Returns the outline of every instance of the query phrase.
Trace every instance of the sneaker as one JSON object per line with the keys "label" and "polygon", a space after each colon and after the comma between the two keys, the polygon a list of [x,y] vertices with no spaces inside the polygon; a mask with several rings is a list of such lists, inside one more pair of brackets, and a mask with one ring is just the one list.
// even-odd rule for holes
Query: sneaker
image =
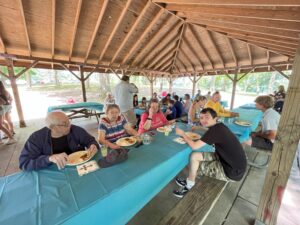
{"label": "sneaker", "polygon": [[182,179],[181,179],[177,177],[175,180],[176,184],[181,187],[185,187],[187,184],[186,180]]}
{"label": "sneaker", "polygon": [[186,188],[188,187],[185,187],[180,190],[175,190],[173,191],[173,195],[179,198],[185,197],[183,196],[190,190]]}
{"label": "sneaker", "polygon": [[9,138],[9,140],[8,138],[6,142],[3,143],[6,145],[8,145],[13,144],[17,142],[15,139],[11,138]]}

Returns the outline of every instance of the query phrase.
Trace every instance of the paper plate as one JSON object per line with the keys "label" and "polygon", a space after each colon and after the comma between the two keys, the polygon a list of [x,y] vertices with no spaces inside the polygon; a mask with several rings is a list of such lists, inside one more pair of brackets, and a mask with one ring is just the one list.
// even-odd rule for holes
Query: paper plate
{"label": "paper plate", "polygon": [[193,140],[197,140],[201,138],[202,137],[198,134],[193,132],[185,132],[186,136],[187,136]]}
{"label": "paper plate", "polygon": [[116,141],[116,144],[123,147],[126,147],[134,145],[137,141],[138,140],[134,137],[123,137],[125,138],[121,138]]}
{"label": "paper plate", "polygon": [[68,156],[68,160],[67,165],[70,166],[75,166],[86,162],[90,160],[93,156],[93,154],[89,154],[89,152],[84,150],[82,151],[78,151],[73,153],[69,155]]}
{"label": "paper plate", "polygon": [[169,131],[173,130],[168,126],[163,126],[165,127],[160,127],[156,129],[158,132],[162,132],[163,133],[167,131],[171,132]]}
{"label": "paper plate", "polygon": [[242,126],[251,126],[252,124],[246,121],[237,120],[236,119],[235,124]]}

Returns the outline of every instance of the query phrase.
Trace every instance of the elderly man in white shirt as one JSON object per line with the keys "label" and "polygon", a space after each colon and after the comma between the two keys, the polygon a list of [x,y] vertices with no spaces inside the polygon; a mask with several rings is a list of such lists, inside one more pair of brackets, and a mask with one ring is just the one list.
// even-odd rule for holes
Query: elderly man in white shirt
{"label": "elderly man in white shirt", "polygon": [[124,75],[121,79],[121,81],[115,88],[114,92],[115,100],[116,104],[120,107],[120,110],[123,115],[128,122],[133,126],[135,126],[137,121],[133,106],[133,95],[134,93],[138,93],[138,89],[135,84],[131,83],[129,83],[129,76]]}
{"label": "elderly man in white shirt", "polygon": [[251,135],[251,139],[244,143],[253,147],[261,149],[272,150],[273,144],[274,143],[278,127],[280,118],[280,114],[273,109],[274,102],[271,96],[266,95],[264,96],[258,96],[255,101],[257,109],[261,110],[264,114],[263,113],[263,118],[261,122],[262,127],[261,131],[252,133]]}

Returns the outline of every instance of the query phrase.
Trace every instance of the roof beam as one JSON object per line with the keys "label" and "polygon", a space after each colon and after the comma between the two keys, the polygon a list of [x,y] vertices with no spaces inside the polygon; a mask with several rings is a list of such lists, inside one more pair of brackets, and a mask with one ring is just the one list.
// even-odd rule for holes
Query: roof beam
{"label": "roof beam", "polygon": [[167,18],[160,26],[161,28],[156,31],[156,32],[143,47],[138,53],[137,51],[137,53],[133,60],[131,64],[131,67],[135,62],[139,62],[141,61],[137,61],[140,56],[148,47],[149,45],[150,47],[152,43],[155,39],[156,41],[157,36],[161,34],[161,32],[160,32],[163,27],[167,26],[168,23],[170,23],[172,17],[167,17]]}
{"label": "roof beam", "polygon": [[206,28],[205,30],[206,34],[207,34],[208,38],[210,41],[217,54],[217,55],[219,58],[221,62],[223,68],[225,68],[224,60],[223,59],[220,52],[211,36],[210,31],[209,32]]}
{"label": "roof beam", "polygon": [[97,19],[96,25],[93,32],[91,40],[89,44],[88,48],[84,61],[84,63],[86,63],[88,59],[90,52],[94,42],[99,28],[105,12],[109,0],[104,0],[102,5],[101,8],[99,15]]}
{"label": "roof beam", "polygon": [[299,32],[300,30],[300,22],[290,21],[273,20],[267,19],[248,18],[240,17],[236,17],[220,15],[216,15],[201,13],[188,12],[184,12],[180,11],[179,13],[178,11],[178,16],[180,16],[184,18],[188,18],[190,20],[199,20],[199,19],[207,21],[215,21],[217,22],[229,24],[233,26],[236,25],[248,26],[269,28],[283,30],[291,31],[295,31]]}
{"label": "roof beam", "polygon": [[52,12],[51,19],[52,19],[51,26],[51,52],[52,58],[54,58],[55,52],[55,29],[56,13],[56,0],[52,0],[52,9],[51,14]]}
{"label": "roof beam", "polygon": [[178,53],[182,40],[182,38],[186,25],[184,22],[181,28],[180,33],[180,34],[177,45],[175,52],[174,57],[172,64],[174,66],[176,62],[176,60]]}
{"label": "roof beam", "polygon": [[144,7],[142,11],[135,22],[134,23],[132,27],[131,27],[129,32],[127,33],[125,38],[124,38],[122,42],[113,56],[110,62],[110,65],[114,62],[117,57],[124,46],[127,42],[130,37],[132,37],[133,32],[135,31],[137,26],[140,22],[144,16],[147,10],[151,5],[152,4],[151,1],[148,1],[146,5]]}
{"label": "roof beam", "polygon": [[234,61],[236,66],[238,66],[238,62],[235,52],[231,43],[231,40],[227,37],[225,35],[225,39],[230,50]]}
{"label": "roof beam", "polygon": [[79,19],[81,10],[82,2],[82,0],[78,0],[76,12],[74,24],[72,36],[70,46],[69,55],[69,59],[71,62],[71,59],[73,51],[74,44],[77,30],[78,24]]}
{"label": "roof beam", "polygon": [[135,43],[130,49],[124,58],[121,63],[122,65],[127,62],[129,58],[140,44],[141,42],[146,36],[150,31],[152,27],[153,27],[164,12],[165,11],[162,7],[160,10],[149,24],[138,39]]}
{"label": "roof beam", "polygon": [[[186,72],[189,72],[187,67],[186,66],[180,58],[181,57],[177,56],[177,63],[180,63],[184,68]],[[194,72],[194,71],[193,70],[193,72]]]}
{"label": "roof beam", "polygon": [[117,22],[114,27],[110,34],[110,35],[103,48],[98,60],[98,63],[101,62],[111,42],[114,37],[117,30],[118,30],[119,26],[123,20],[124,17],[132,1],[133,0],[127,0],[126,4],[121,13],[121,14],[118,19]]}
{"label": "roof beam", "polygon": [[36,65],[38,62],[36,59],[35,61],[30,64],[25,68],[17,74],[16,73],[15,77],[18,78],[27,71]]}
{"label": "roof beam", "polygon": [[[276,20],[289,21],[293,21],[300,22],[300,16],[298,11],[282,10],[266,9],[260,8],[256,9],[250,8],[239,8],[227,7],[223,7],[213,6],[215,7],[207,6],[195,5],[183,4],[179,5],[175,4],[167,4],[166,9],[171,11],[188,12],[194,12],[203,14],[218,15],[234,17],[241,18],[247,18]],[[238,1],[241,2],[243,1]]]}
{"label": "roof beam", "polygon": [[[156,43],[155,47],[153,51],[150,51],[144,55],[144,57],[140,60],[139,65],[144,65],[144,61],[146,60],[148,56],[154,53],[154,55],[149,59],[147,63],[152,61],[155,57],[155,55],[159,54],[162,48],[163,49],[165,45],[161,45],[163,44],[165,40],[167,40],[171,37],[167,45],[168,45],[177,40],[179,39],[177,38],[176,38],[178,35],[178,30],[182,24],[181,20],[179,23],[174,24],[172,28],[167,32],[166,31],[166,35],[163,35]],[[175,39],[174,37],[175,36]]]}
{"label": "roof beam", "polygon": [[271,68],[275,71],[279,73],[284,77],[288,79],[291,78],[289,76],[285,74],[274,66],[271,66]]}
{"label": "roof beam", "polygon": [[[156,54],[154,54],[152,58],[148,61],[149,63],[144,67],[149,68],[153,67],[152,66],[163,58],[167,56],[167,54],[169,54],[173,51],[170,51],[170,49],[173,50],[175,48],[175,44],[174,44],[178,39],[180,37],[176,36],[175,37],[171,39],[168,43],[162,46],[161,45],[159,50],[157,46],[157,49]],[[165,52],[167,53],[164,53]]]}
{"label": "roof beam", "polygon": [[231,0],[225,0],[227,1],[221,0],[212,0],[214,1],[208,0],[187,0],[189,1],[183,0],[153,0],[153,2],[161,3],[165,3],[169,4],[169,3],[173,4],[177,4],[181,5],[182,4],[201,5],[228,6],[300,6],[300,2],[296,0],[286,0],[282,2],[283,1],[265,0],[253,0],[249,1]]}
{"label": "roof beam", "polygon": [[248,54],[249,58],[249,64],[252,65],[253,65],[253,62],[251,50],[251,47],[247,42],[246,46],[247,45]]}
{"label": "roof beam", "polygon": [[171,55],[167,58],[165,58],[165,59],[161,61],[160,65],[158,65],[156,66],[157,70],[161,70],[161,69],[165,68],[165,66],[169,64],[167,63],[171,61],[173,57],[173,55]]}
{"label": "roof beam", "polygon": [[170,68],[172,64],[172,60],[171,59],[169,64],[167,64],[160,69],[162,71],[167,70],[165,71],[169,71],[166,69],[170,69]]}
{"label": "roof beam", "polygon": [[23,4],[22,5],[22,0],[17,0],[18,2],[19,7],[20,11],[23,24],[25,33],[26,40],[29,54],[31,56],[32,53],[30,41],[27,27],[26,22],[24,11]]}
{"label": "roof beam", "polygon": [[204,54],[210,64],[213,70],[214,68],[214,66],[211,59],[210,58],[207,51],[204,48],[201,42],[197,36],[196,31],[195,32],[192,26],[192,25],[189,24],[188,26],[192,34],[196,40],[201,50]]}
{"label": "roof beam", "polygon": [[270,62],[270,51],[267,50],[266,53],[266,63],[269,64]]}
{"label": "roof beam", "polygon": [[188,41],[184,36],[183,38],[183,44],[185,44],[189,50],[193,54],[194,58],[196,58],[201,68],[204,69],[204,68],[200,59],[201,58],[198,54],[196,50],[195,52],[195,49],[191,47],[190,43]]}
{"label": "roof beam", "polygon": [[279,55],[281,51],[282,52],[291,54],[295,54],[295,50],[291,49],[289,49],[285,47],[274,45],[272,43],[268,43],[256,41],[248,41],[248,43],[252,43],[251,44],[256,46],[265,48],[269,50],[275,49],[277,49],[272,51],[278,54],[278,49],[279,51]]}
{"label": "roof beam", "polygon": [[186,53],[183,48],[180,48],[180,52],[182,55],[186,60],[186,62],[187,60],[193,69],[194,72],[196,70],[195,66],[190,58]]}
{"label": "roof beam", "polygon": [[232,24],[220,23],[221,22],[202,20],[204,19],[200,19],[198,20],[187,20],[187,22],[190,22],[201,25],[205,27],[227,28],[229,29],[241,31],[246,32],[250,32],[254,34],[265,34],[275,37],[273,38],[281,37],[286,38],[292,40],[298,40],[298,38],[299,32],[293,31],[282,31],[277,29],[267,28],[255,27],[251,26],[237,25],[237,24],[233,26]]}

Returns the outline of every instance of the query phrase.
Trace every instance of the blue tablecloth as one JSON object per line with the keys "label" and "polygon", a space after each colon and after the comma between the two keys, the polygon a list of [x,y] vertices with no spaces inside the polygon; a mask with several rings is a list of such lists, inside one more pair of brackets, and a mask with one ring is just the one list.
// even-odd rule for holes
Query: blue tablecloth
{"label": "blue tablecloth", "polygon": [[[149,145],[144,145],[139,148],[131,148],[128,160],[122,163],[109,168],[101,169],[89,174],[79,177],[75,167],[68,167],[61,171],[58,171],[55,166],[35,172],[22,172],[9,176],[0,178],[0,224],[11,225],[52,225],[56,224],[83,225],[96,224],[113,225],[124,224],[128,221],[149,201],[179,173],[188,163],[191,150],[186,144],[182,145],[172,141],[177,136],[173,131],[168,137],[161,133],[156,134],[153,142]],[[205,145],[199,150],[204,151],[213,151],[211,146]],[[186,126],[181,123],[180,126]]]}
{"label": "blue tablecloth", "polygon": [[84,108],[92,110],[94,110],[102,112],[103,110],[104,105],[96,102],[80,102],[82,103],[65,104],[64,105],[50,106],[48,108],[48,112],[51,112],[56,110],[69,111],[75,109]]}
{"label": "blue tablecloth", "polygon": [[245,121],[247,121],[251,123],[251,130],[254,131],[255,131],[258,126],[258,125],[261,120],[263,115],[262,111],[255,109],[250,109],[236,108],[231,111],[239,113],[239,117],[238,119]]}
{"label": "blue tablecloth", "polygon": [[249,103],[239,106],[239,108],[246,109],[256,109],[255,103]]}
{"label": "blue tablecloth", "polygon": [[228,101],[224,100],[223,101],[221,100],[220,102],[223,107],[226,108],[228,107]]}
{"label": "blue tablecloth", "polygon": [[135,108],[134,111],[135,114],[141,116],[145,111],[145,109],[143,109]]}

